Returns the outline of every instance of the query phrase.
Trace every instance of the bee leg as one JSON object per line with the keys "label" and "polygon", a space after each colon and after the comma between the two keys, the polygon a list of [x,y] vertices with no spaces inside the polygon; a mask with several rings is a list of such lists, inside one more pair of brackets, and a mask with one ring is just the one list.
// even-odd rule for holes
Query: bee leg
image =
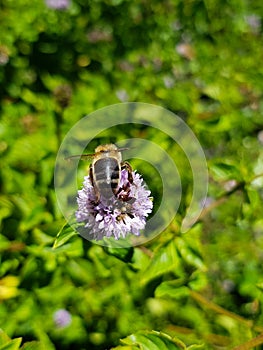
{"label": "bee leg", "polygon": [[121,221],[121,219],[126,226],[126,222],[125,222],[123,214],[121,214],[117,217],[117,221]]}
{"label": "bee leg", "polygon": [[132,168],[130,164],[127,162],[122,162],[121,165],[121,169],[126,169],[128,173],[128,180],[132,185],[133,181]]}
{"label": "bee leg", "polygon": [[93,186],[96,198],[96,199],[95,203],[98,204],[100,199],[100,194],[94,182],[92,167],[91,165],[89,169],[89,174],[92,186]]}
{"label": "bee leg", "polygon": [[90,166],[89,169],[89,174],[92,186],[94,187],[94,183],[93,176],[92,166]]}

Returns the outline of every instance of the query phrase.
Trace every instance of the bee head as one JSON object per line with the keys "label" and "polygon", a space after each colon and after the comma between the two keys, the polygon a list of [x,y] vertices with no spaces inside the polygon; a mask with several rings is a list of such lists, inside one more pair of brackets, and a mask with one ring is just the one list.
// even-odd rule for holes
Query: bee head
{"label": "bee head", "polygon": [[118,151],[118,149],[116,145],[112,144],[107,144],[103,145],[99,145],[95,150],[95,153],[100,153],[107,152]]}

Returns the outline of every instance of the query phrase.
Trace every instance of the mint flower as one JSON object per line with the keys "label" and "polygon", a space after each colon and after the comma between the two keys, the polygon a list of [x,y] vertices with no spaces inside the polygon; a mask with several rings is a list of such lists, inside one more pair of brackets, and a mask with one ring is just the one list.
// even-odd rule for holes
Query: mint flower
{"label": "mint flower", "polygon": [[140,231],[144,229],[146,224],[146,217],[151,213],[153,206],[152,198],[150,196],[151,192],[146,188],[141,177],[138,173],[133,172],[133,183],[129,183],[127,170],[122,170],[121,175],[118,192],[109,199],[106,199],[102,196],[97,204],[95,193],[89,176],[84,177],[83,188],[78,193],[77,201],[78,205],[78,209],[76,215],[77,222],[82,223],[82,232],[89,234],[91,239],[100,240],[106,237],[113,237],[117,240],[121,238],[125,238],[128,234],[140,235]]}
{"label": "mint flower", "polygon": [[69,7],[70,3],[70,1],[68,0],[45,0],[47,8],[48,7],[54,9],[60,10],[67,9]]}
{"label": "mint flower", "polygon": [[67,310],[63,309],[58,309],[53,315],[53,319],[55,324],[57,328],[62,328],[66,327],[70,325],[72,321],[72,317],[70,313]]}

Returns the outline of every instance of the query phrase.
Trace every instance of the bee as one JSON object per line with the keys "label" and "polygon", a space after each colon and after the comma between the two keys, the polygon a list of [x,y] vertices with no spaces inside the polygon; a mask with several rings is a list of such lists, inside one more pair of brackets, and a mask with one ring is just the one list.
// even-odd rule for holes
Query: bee
{"label": "bee", "polygon": [[119,214],[116,219],[117,219],[118,222],[122,221],[126,226],[126,221],[125,221],[127,218],[127,216],[131,218],[132,220],[134,217],[134,215],[133,214],[124,212],[124,213]]}
{"label": "bee", "polygon": [[[125,161],[123,163],[121,152],[128,148],[119,148],[114,144],[105,144],[97,147],[94,154],[85,154],[81,156],[80,155],[81,159],[92,158],[93,160],[90,166],[89,171],[90,179],[95,192],[96,200],[94,201],[98,204],[102,195],[105,199],[109,199],[120,194],[120,197],[123,202],[126,202],[130,200],[129,193],[128,188],[124,195],[120,193],[124,190],[119,187],[121,172],[121,170],[126,169],[128,173],[128,181],[131,185],[133,182],[132,168],[129,163]],[[76,157],[77,156],[72,156],[68,158]]]}
{"label": "bee", "polygon": [[[117,221],[123,221],[124,224],[126,224],[125,220],[127,217],[127,216],[131,218],[132,220],[134,217],[134,216],[131,211],[131,204],[127,203],[126,203],[119,208],[120,212],[120,214],[116,217]],[[133,200],[132,198],[131,202]]]}

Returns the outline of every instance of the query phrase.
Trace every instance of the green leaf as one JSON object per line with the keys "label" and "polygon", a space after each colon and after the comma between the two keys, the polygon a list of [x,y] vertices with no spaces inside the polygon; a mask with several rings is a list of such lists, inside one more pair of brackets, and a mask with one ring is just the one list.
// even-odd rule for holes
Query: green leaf
{"label": "green leaf", "polygon": [[139,349],[148,350],[177,350],[186,349],[186,345],[178,338],[173,338],[167,334],[162,332],[152,331],[141,331],[130,335],[126,338],[121,340],[122,343],[126,345],[135,346]]}
{"label": "green leaf", "polygon": [[111,276],[112,273],[107,264],[107,260],[105,258],[106,255],[102,247],[95,245],[94,245],[89,249],[88,254],[89,258],[93,261],[93,263],[96,267],[96,269],[98,276],[101,276],[105,278]]}
{"label": "green leaf", "polygon": [[44,350],[44,349],[41,343],[36,341],[31,341],[33,342],[28,342],[23,345],[21,349],[22,350]]}
{"label": "green leaf", "polygon": [[[130,349],[155,350],[179,350],[186,349],[185,344],[177,338],[173,338],[166,334],[161,332],[153,331],[141,331],[131,335],[126,338],[120,341],[125,345],[131,345]],[[117,347],[121,349],[123,347]]]}
{"label": "green leaf", "polygon": [[241,178],[240,169],[238,165],[230,162],[231,161],[227,161],[223,162],[224,161],[220,162],[214,162],[214,163],[210,165],[210,169],[214,175],[215,179],[219,181],[223,181],[235,179],[236,180],[241,180]]}
{"label": "green leaf", "polygon": [[9,299],[15,297],[19,294],[19,289],[17,288],[20,281],[18,277],[10,275],[1,278],[0,281],[0,299],[1,301],[7,299]]}
{"label": "green leaf", "polygon": [[197,270],[195,271],[194,271],[188,284],[191,289],[197,291],[203,290],[207,285],[208,284],[207,277],[207,273],[203,271]]}
{"label": "green leaf", "polygon": [[7,342],[7,343],[0,346],[0,350],[18,350],[22,341],[22,338],[17,338],[12,340],[11,340]]}
{"label": "green leaf", "polygon": [[202,344],[194,344],[192,345],[188,347],[187,346],[187,350],[203,349],[205,350],[204,345]]}
{"label": "green leaf", "polygon": [[8,196],[1,195],[0,198],[0,225],[2,221],[2,220],[10,216],[13,210],[13,204],[10,200]]}
{"label": "green leaf", "polygon": [[56,239],[53,246],[54,249],[59,247],[63,245],[70,239],[74,236],[78,235],[77,231],[73,230],[71,226],[67,223],[65,223],[57,235]]}
{"label": "green leaf", "polygon": [[198,269],[200,269],[205,272],[206,268],[206,267],[198,250],[200,248],[197,246],[195,246],[194,237],[193,238],[193,242],[191,242],[188,238],[188,242],[187,240],[180,237],[179,236],[176,240],[176,244],[177,248],[180,253],[180,254],[188,264],[193,266]]}
{"label": "green leaf", "polygon": [[189,288],[183,285],[179,285],[182,283],[182,280],[176,280],[174,281],[164,282],[162,283],[157,287],[155,291],[155,295],[157,298],[164,297],[170,297],[174,299],[181,299],[189,296]]}
{"label": "green leaf", "polygon": [[149,266],[147,266],[143,273],[142,283],[145,284],[149,282],[149,281],[169,272],[173,272],[176,274],[181,273],[180,262],[177,251],[174,240],[165,246],[161,247],[155,254],[150,262]]}
{"label": "green leaf", "polygon": [[145,266],[147,266],[149,263],[150,258],[148,254],[142,249],[140,247],[136,247],[134,250],[132,258],[132,262],[131,265],[133,269],[140,270],[144,270]]}
{"label": "green leaf", "polygon": [[129,248],[125,248],[121,247],[119,248],[107,247],[102,248],[105,250],[108,255],[110,255],[114,256],[119,259],[125,262],[131,262],[131,260],[133,256],[134,249],[130,247]]}
{"label": "green leaf", "polygon": [[7,334],[0,328],[0,347],[5,344],[9,342],[11,340]]}

